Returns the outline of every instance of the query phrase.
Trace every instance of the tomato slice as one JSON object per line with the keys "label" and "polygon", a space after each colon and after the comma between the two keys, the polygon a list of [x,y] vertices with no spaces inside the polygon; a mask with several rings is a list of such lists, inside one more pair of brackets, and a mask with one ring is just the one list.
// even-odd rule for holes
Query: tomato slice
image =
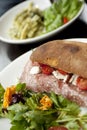
{"label": "tomato slice", "polygon": [[52,73],[54,69],[53,68],[49,66],[44,64],[40,64],[41,70],[43,74],[47,74],[48,75],[52,74]]}
{"label": "tomato slice", "polygon": [[51,127],[47,130],[68,130],[68,129],[62,126],[53,126],[55,127]]}
{"label": "tomato slice", "polygon": [[[55,69],[47,65],[39,63],[43,74],[47,74],[48,75],[52,74],[52,73],[54,70]],[[58,72],[62,74],[63,75],[67,75],[68,73],[60,69],[58,69]]]}
{"label": "tomato slice", "polygon": [[77,85],[79,88],[79,89],[83,90],[87,90],[87,79],[85,78],[83,78],[79,76],[77,79]]}
{"label": "tomato slice", "polygon": [[67,75],[68,73],[60,69],[58,69],[59,73],[61,73],[63,75]]}

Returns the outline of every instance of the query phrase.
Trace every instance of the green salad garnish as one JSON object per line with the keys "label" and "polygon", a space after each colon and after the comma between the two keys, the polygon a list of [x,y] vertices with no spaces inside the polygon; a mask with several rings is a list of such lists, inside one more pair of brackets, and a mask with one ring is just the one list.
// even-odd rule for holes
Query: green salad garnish
{"label": "green salad garnish", "polygon": [[2,116],[2,109],[3,97],[5,91],[2,85],[0,83],[0,119]]}
{"label": "green salad garnish", "polygon": [[82,1],[78,0],[58,0],[52,4],[51,7],[48,8],[44,10],[43,14],[44,18],[44,24],[46,28],[46,32],[49,32],[57,28],[71,20],[72,18],[76,16],[76,15],[80,9],[82,5],[83,1],[83,0]]}
{"label": "green salad garnish", "polygon": [[[60,95],[57,95],[53,92],[48,93],[44,92],[38,92],[38,93],[27,90],[26,85],[27,84],[22,84],[20,83],[16,85],[6,89],[4,93],[3,94],[4,90],[1,85],[0,88],[0,95],[1,93],[0,99],[0,103],[2,110],[1,112],[0,110],[0,115],[4,115],[5,118],[9,118],[11,121],[12,126],[11,126],[10,130],[20,130],[18,129],[25,130],[48,130],[50,127],[55,126],[63,126],[69,130],[80,130],[81,127],[82,129],[83,130],[87,130],[87,114],[82,115],[81,113],[81,109],[80,108],[77,104],[66,99]],[[10,102],[8,108],[6,105],[6,108],[4,102],[7,101],[8,101],[8,98]],[[9,89],[10,93],[9,96],[7,96],[8,91]],[[10,100],[9,98],[10,95]],[[4,96],[2,95],[4,94]],[[2,101],[3,99],[3,103]]]}

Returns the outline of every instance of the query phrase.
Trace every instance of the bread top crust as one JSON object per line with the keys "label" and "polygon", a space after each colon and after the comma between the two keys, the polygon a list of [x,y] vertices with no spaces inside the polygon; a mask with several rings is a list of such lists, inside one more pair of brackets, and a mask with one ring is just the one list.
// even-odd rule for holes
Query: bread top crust
{"label": "bread top crust", "polygon": [[30,59],[34,62],[36,61],[36,62],[49,65],[50,66],[58,69],[58,68],[70,73],[76,74],[85,78],[87,78],[87,44],[80,42],[73,41],[59,40],[54,40],[56,41],[51,41],[44,44],[36,48],[31,55]]}

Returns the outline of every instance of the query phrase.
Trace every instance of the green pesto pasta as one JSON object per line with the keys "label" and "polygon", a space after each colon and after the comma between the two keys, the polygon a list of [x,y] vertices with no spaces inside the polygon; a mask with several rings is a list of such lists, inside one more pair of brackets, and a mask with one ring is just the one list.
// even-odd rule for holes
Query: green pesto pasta
{"label": "green pesto pasta", "polygon": [[9,32],[11,37],[14,39],[24,39],[31,38],[37,36],[39,36],[43,31],[44,33],[44,25],[42,19],[43,21],[42,17],[43,18],[41,10],[40,10],[36,7],[35,7],[33,3],[30,3],[28,8],[19,13],[15,18],[13,22],[13,25]]}

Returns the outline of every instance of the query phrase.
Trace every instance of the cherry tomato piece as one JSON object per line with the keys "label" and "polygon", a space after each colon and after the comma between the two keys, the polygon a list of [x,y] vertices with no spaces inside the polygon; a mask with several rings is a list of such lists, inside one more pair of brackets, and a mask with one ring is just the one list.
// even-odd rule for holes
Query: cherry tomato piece
{"label": "cherry tomato piece", "polygon": [[77,79],[77,85],[79,89],[83,90],[87,90],[87,79],[83,78],[79,76]]}
{"label": "cherry tomato piece", "polygon": [[68,21],[68,18],[66,17],[63,18],[63,22],[65,25]]}
{"label": "cherry tomato piece", "polygon": [[63,75],[67,75],[67,72],[64,71],[60,69],[58,69],[59,73],[61,73]]}
{"label": "cherry tomato piece", "polygon": [[52,73],[54,69],[53,68],[49,66],[44,64],[40,64],[41,69],[43,74],[47,74],[48,75],[52,74]]}

